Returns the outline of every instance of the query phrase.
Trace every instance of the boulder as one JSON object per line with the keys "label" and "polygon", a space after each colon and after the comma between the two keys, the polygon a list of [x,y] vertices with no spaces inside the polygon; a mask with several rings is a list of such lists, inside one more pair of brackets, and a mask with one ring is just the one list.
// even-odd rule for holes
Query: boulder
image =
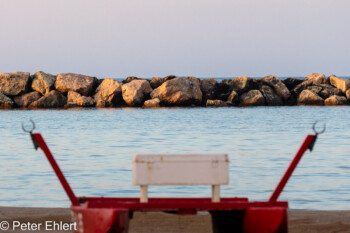
{"label": "boulder", "polygon": [[208,99],[206,102],[206,106],[209,107],[224,107],[228,106],[227,103],[224,102],[224,101],[216,99],[217,100],[212,100]]}
{"label": "boulder", "polygon": [[157,89],[153,90],[151,94],[151,98],[159,98],[161,102],[166,105],[181,106],[195,104],[199,105],[202,100],[202,92],[201,92],[199,79],[192,77],[178,77],[173,79],[169,80],[164,83],[159,87]]}
{"label": "boulder", "polygon": [[312,91],[310,90],[303,90],[298,97],[297,102],[300,105],[324,105],[324,100],[318,95]]}
{"label": "boulder", "polygon": [[241,95],[240,98],[239,102],[241,106],[260,106],[265,105],[265,99],[261,92],[258,90],[251,90],[248,92],[246,92]]}
{"label": "boulder", "polygon": [[134,80],[141,80],[141,79],[134,76],[130,76],[128,77],[124,80],[121,82],[124,84],[128,83]]}
{"label": "boulder", "polygon": [[346,97],[348,102],[350,103],[350,89],[346,91]]}
{"label": "boulder", "polygon": [[307,80],[309,81],[304,81],[294,87],[294,89],[290,92],[296,96],[299,96],[300,93],[308,87],[312,85],[313,85],[313,81],[311,80]]}
{"label": "boulder", "polygon": [[272,106],[278,106],[283,105],[283,101],[281,97],[273,90],[273,88],[267,85],[262,85],[262,88],[261,86],[260,90],[265,98],[267,105]]}
{"label": "boulder", "polygon": [[291,93],[291,98],[285,101],[284,100],[284,105],[291,106],[296,105],[297,101],[297,97],[292,94]]}
{"label": "boulder", "polygon": [[14,72],[12,73],[0,73],[0,92],[7,96],[16,96],[28,92],[31,80],[30,73],[24,72]]}
{"label": "boulder", "polygon": [[153,90],[154,89],[155,89],[162,85],[164,82],[164,80],[162,78],[158,77],[153,77],[150,82],[150,84]]}
{"label": "boulder", "polygon": [[217,99],[224,101],[226,101],[229,97],[231,93],[232,92],[228,92],[226,93],[218,93],[217,95]]}
{"label": "boulder", "polygon": [[230,88],[228,89],[231,91],[235,91],[239,94],[246,92],[253,89],[260,89],[256,80],[248,77],[238,77],[234,79],[229,83]]}
{"label": "boulder", "polygon": [[133,106],[141,106],[145,100],[149,97],[149,95],[152,91],[150,84],[147,80],[134,80],[122,86],[122,96],[124,100],[128,105]]}
{"label": "boulder", "polygon": [[328,97],[330,98],[325,99],[324,104],[327,105],[345,105],[347,104],[347,100],[346,97],[342,96],[333,95],[333,96]]}
{"label": "boulder", "polygon": [[121,103],[122,101],[122,83],[119,82],[115,80],[109,78],[105,78],[97,88],[96,90],[96,94],[94,95],[94,99],[96,103],[96,107],[114,107]]}
{"label": "boulder", "polygon": [[176,78],[178,76],[173,75],[169,75],[163,78],[163,82],[165,82]]}
{"label": "boulder", "polygon": [[322,90],[323,88],[319,86],[308,86],[306,89],[311,91],[319,95],[319,94]]}
{"label": "boulder", "polygon": [[237,92],[236,91],[232,91],[227,99],[227,103],[231,105],[237,105],[239,101],[239,96]]}
{"label": "boulder", "polygon": [[54,87],[56,79],[56,76],[55,76],[51,74],[45,73],[41,71],[34,73],[34,78],[31,86],[33,90],[34,90],[44,95],[51,91]]}
{"label": "boulder", "polygon": [[232,79],[223,79],[225,80],[221,80],[217,85],[217,93],[220,94],[225,94],[230,93],[230,84],[232,81]]}
{"label": "boulder", "polygon": [[144,108],[155,108],[160,107],[160,100],[157,98],[154,99],[146,100],[143,105]]}
{"label": "boulder", "polygon": [[44,96],[42,97],[38,100],[29,105],[29,108],[61,108],[65,106],[67,102],[67,98],[58,91],[54,90],[52,90]]}
{"label": "boulder", "polygon": [[291,93],[290,92],[284,83],[277,77],[272,75],[268,75],[261,79],[259,79],[259,83],[260,81],[263,85],[264,84],[271,86],[280,97],[282,97],[283,100],[287,100],[291,97]]}
{"label": "boulder", "polygon": [[288,78],[282,81],[286,86],[289,90],[292,90],[293,89],[298,85],[303,82],[303,80],[294,78]]}
{"label": "boulder", "polygon": [[350,80],[347,80],[336,77],[338,76],[332,75],[329,78],[330,84],[339,89],[344,93],[346,93],[347,90],[350,89]]}
{"label": "boulder", "polygon": [[[94,85],[96,86],[94,86],[95,88],[95,92],[96,94],[96,90],[99,85],[105,80],[103,79],[97,79],[96,77],[96,81]],[[93,92],[93,94],[94,94],[94,93]]]}
{"label": "boulder", "polygon": [[35,101],[36,101],[41,98],[41,96],[39,92],[34,91],[20,96],[15,97],[14,100],[14,101],[18,107],[25,108],[26,108]]}
{"label": "boulder", "polygon": [[94,105],[95,103],[94,99],[91,97],[82,96],[82,95],[78,93],[73,91],[69,91],[67,97],[67,105],[70,107],[74,107],[78,106],[85,107],[90,107]]}
{"label": "boulder", "polygon": [[14,104],[14,103],[11,98],[7,97],[7,96],[0,92],[0,109],[8,109],[13,108]]}
{"label": "boulder", "polygon": [[95,85],[97,82],[97,78],[79,74],[67,73],[63,73],[65,74],[59,74],[57,77],[55,84],[56,90],[57,90],[63,93],[68,93],[68,91],[74,91],[80,93],[80,94],[86,96],[90,96],[94,91]]}
{"label": "boulder", "polygon": [[322,89],[320,93],[318,94],[324,99],[325,99],[333,95],[345,96],[344,95],[344,93],[339,89],[327,84],[321,84]]}
{"label": "boulder", "polygon": [[344,95],[342,91],[341,90],[334,87],[328,84],[314,84],[316,85],[308,86],[306,89],[313,91],[315,93],[324,99],[325,99],[333,95],[337,95],[341,96]]}
{"label": "boulder", "polygon": [[327,82],[326,78],[324,74],[312,73],[310,74],[304,78],[304,81],[311,81],[313,85],[314,84],[326,84]]}
{"label": "boulder", "polygon": [[200,88],[202,92],[202,102],[205,104],[208,99],[215,99],[217,95],[218,84],[216,80],[213,78],[209,78],[211,79],[206,79],[200,80]]}

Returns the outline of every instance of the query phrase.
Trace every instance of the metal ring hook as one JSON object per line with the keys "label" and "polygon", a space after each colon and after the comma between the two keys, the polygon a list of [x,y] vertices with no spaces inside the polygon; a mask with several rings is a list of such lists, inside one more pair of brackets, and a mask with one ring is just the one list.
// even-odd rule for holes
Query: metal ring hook
{"label": "metal ring hook", "polygon": [[326,129],[326,125],[324,122],[324,126],[322,130],[318,132],[316,130],[316,125],[318,121],[315,121],[315,122],[312,127],[312,128],[316,135],[324,133]]}
{"label": "metal ring hook", "polygon": [[30,120],[32,124],[32,129],[30,130],[26,130],[23,123],[22,121],[22,127],[23,131],[31,134],[35,128],[35,124],[33,120],[31,118]]}

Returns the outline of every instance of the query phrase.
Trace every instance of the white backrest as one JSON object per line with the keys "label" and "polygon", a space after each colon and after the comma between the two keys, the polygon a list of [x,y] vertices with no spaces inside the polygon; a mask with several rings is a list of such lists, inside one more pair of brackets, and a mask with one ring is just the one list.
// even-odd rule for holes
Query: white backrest
{"label": "white backrest", "polygon": [[137,154],[133,156],[133,184],[136,185],[220,185],[229,183],[229,176],[228,172],[229,160],[227,154]]}

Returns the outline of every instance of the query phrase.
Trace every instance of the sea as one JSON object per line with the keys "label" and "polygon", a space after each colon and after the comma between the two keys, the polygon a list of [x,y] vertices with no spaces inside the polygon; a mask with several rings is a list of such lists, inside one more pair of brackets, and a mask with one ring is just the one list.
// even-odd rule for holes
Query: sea
{"label": "sea", "polygon": [[[200,107],[144,109],[140,108],[121,108],[99,109],[92,108],[61,110],[0,110],[0,206],[53,207],[70,207],[69,201],[42,151],[34,149],[30,136],[22,130],[21,123],[27,128],[31,127],[30,118],[34,121],[36,126],[35,131],[42,134],[74,191],[77,196],[98,196],[139,197],[139,187],[132,184],[132,155],[138,153],[227,153],[229,157],[229,184],[221,186],[221,197],[247,197],[251,200],[263,201],[268,199],[306,136],[313,133],[312,124],[317,121],[316,129],[321,130],[326,123],[326,132],[319,135],[313,151],[305,154],[279,199],[288,201],[291,209],[330,210],[350,210],[350,106],[332,107],[291,106],[273,107],[264,107],[239,107],[205,108]],[[149,197],[211,197],[211,187],[208,186],[149,186]]]}

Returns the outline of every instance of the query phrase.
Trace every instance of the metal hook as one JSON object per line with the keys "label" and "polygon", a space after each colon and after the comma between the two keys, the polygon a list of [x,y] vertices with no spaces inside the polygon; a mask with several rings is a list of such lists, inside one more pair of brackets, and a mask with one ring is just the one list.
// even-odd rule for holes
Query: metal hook
{"label": "metal hook", "polygon": [[324,125],[323,130],[322,130],[318,132],[316,130],[316,125],[318,121],[315,121],[315,122],[312,127],[312,128],[316,135],[318,135],[324,133],[326,129],[326,125],[324,122]]}
{"label": "metal hook", "polygon": [[32,134],[32,133],[35,128],[35,124],[33,120],[31,118],[30,120],[32,124],[32,129],[30,130],[26,130],[22,121],[22,127],[23,131],[28,133]]}

